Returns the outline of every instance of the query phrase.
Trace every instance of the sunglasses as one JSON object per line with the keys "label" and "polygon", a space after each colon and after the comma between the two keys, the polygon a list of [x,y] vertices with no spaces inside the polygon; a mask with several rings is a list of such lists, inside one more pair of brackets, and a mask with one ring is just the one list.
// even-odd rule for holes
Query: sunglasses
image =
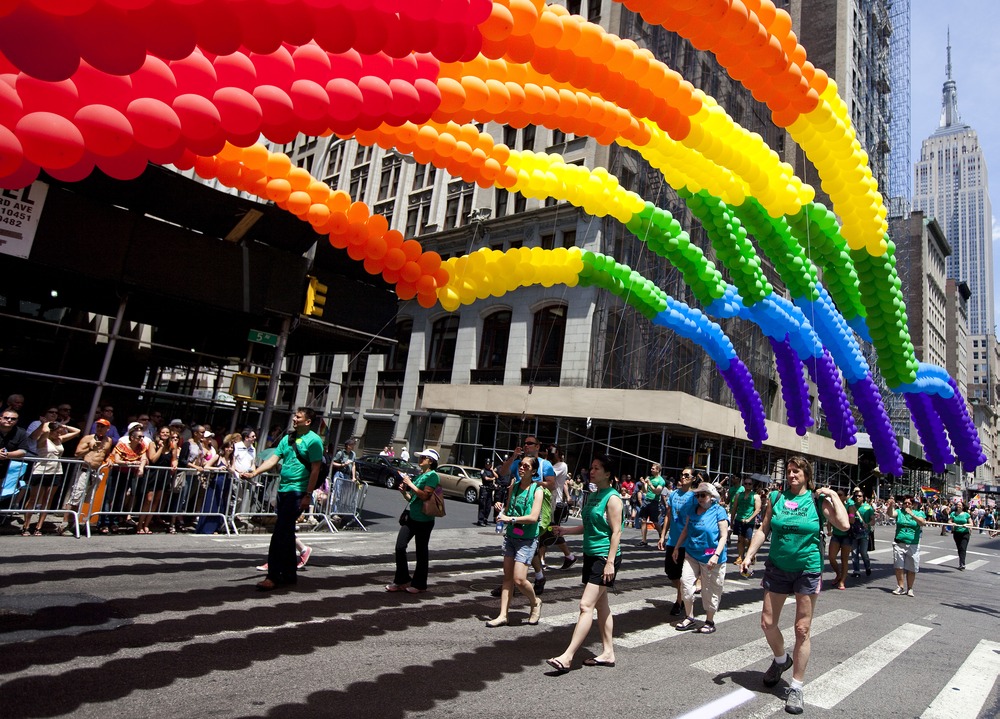
{"label": "sunglasses", "polygon": [[700,492],[702,493],[696,493],[695,496],[697,498],[702,498],[711,497],[712,495],[708,493]]}

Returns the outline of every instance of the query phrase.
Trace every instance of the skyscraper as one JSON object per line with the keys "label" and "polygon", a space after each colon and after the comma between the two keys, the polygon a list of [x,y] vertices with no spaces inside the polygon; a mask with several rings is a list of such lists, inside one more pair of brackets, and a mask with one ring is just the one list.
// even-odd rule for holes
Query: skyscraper
{"label": "skyscraper", "polygon": [[922,143],[920,159],[915,167],[914,208],[937,220],[953,250],[947,261],[947,277],[967,282],[971,293],[968,305],[970,347],[970,399],[980,398],[990,402],[995,398],[991,390],[993,383],[988,359],[990,347],[995,341],[992,243],[991,238],[991,209],[986,161],[975,130],[961,121],[958,109],[956,84],[952,76],[950,34],[939,127]]}

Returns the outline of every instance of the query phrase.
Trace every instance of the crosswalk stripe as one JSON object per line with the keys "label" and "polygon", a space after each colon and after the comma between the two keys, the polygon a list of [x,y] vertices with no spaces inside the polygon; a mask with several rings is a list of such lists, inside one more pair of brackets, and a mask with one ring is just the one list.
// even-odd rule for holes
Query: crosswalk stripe
{"label": "crosswalk stripe", "polygon": [[[615,639],[616,645],[626,648],[634,648],[681,635],[689,632],[677,632],[672,624],[666,623],[652,628],[630,633]],[[759,613],[762,605],[758,602],[745,604],[731,609],[723,609],[717,612],[714,620],[717,625],[732,620],[741,618],[748,615]]]}
{"label": "crosswalk stripe", "polygon": [[924,636],[932,628],[907,623],[887,634],[836,667],[830,670],[805,686],[805,701],[812,705],[828,709],[832,708],[884,668],[894,659]]}
{"label": "crosswalk stripe", "polygon": [[892,551],[892,547],[887,547],[889,548],[884,548],[875,550],[868,552],[869,556],[877,554],[889,553]]}
{"label": "crosswalk stripe", "polygon": [[958,559],[958,555],[947,555],[925,562],[925,564],[938,565],[946,563],[953,560]]}
{"label": "crosswalk stripe", "polygon": [[753,699],[757,694],[747,689],[741,688],[684,714],[676,719],[713,719]]}
{"label": "crosswalk stripe", "polygon": [[989,563],[988,560],[976,560],[971,562],[966,565],[966,571],[975,571],[976,569]]}
{"label": "crosswalk stripe", "polygon": [[[693,664],[691,666],[713,674],[718,674],[743,668],[773,655],[766,639],[762,638],[715,655]],[[810,635],[814,637],[861,615],[856,612],[838,609],[813,618]],[[787,645],[794,644],[794,625],[782,631]]]}
{"label": "crosswalk stripe", "polygon": [[975,648],[922,715],[920,719],[952,719],[952,717],[976,717],[991,693],[995,682],[1000,673],[1000,644],[983,639]]}

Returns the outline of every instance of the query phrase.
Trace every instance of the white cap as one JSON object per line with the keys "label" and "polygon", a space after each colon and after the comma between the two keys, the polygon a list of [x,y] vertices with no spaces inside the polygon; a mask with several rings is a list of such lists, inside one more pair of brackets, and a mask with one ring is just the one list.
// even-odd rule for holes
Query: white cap
{"label": "white cap", "polygon": [[440,456],[437,450],[433,449],[426,449],[422,451],[415,453],[416,458],[422,456],[430,458],[436,462],[440,462]]}

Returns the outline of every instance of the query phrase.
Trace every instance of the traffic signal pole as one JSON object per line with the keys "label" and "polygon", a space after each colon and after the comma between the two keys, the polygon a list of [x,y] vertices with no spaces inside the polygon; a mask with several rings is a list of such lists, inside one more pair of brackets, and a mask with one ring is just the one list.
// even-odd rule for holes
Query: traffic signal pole
{"label": "traffic signal pole", "polygon": [[258,445],[257,450],[258,456],[266,447],[267,436],[270,428],[270,422],[280,386],[280,375],[291,325],[291,317],[284,317],[274,354],[271,371],[258,439]]}

